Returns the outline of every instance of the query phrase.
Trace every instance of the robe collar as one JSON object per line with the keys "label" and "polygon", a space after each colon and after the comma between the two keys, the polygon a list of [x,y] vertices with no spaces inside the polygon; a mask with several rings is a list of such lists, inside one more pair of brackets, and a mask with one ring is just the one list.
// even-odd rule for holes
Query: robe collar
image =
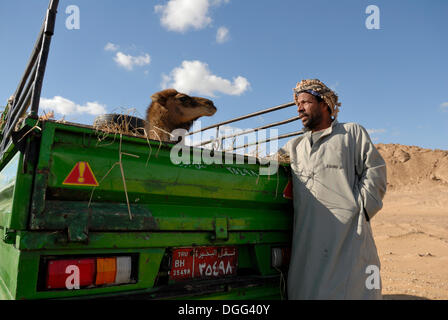
{"label": "robe collar", "polygon": [[[339,123],[336,118],[332,123],[331,126],[326,129],[324,129],[323,134],[322,133],[321,138],[332,134],[334,127]],[[310,130],[305,132],[305,136],[309,139],[311,139],[312,131]]]}
{"label": "robe collar", "polygon": [[[316,145],[318,141],[319,141],[325,137],[330,136],[333,132],[335,126],[338,125],[338,121],[336,119],[332,122],[331,126],[326,129],[324,129],[322,134],[319,138],[314,144],[315,145]],[[306,131],[304,135],[305,140],[306,139],[310,151],[311,153],[312,148],[311,139],[312,131]]]}

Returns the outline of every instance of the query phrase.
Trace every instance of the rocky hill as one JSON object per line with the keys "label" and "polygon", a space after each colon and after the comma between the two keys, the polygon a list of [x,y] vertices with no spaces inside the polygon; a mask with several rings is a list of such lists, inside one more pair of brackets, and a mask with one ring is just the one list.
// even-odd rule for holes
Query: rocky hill
{"label": "rocky hill", "polygon": [[408,146],[396,144],[377,144],[377,148],[387,163],[388,175],[388,190],[392,191],[402,189],[425,189],[435,187],[448,187],[448,151],[442,150],[437,150],[425,149],[414,146]]}

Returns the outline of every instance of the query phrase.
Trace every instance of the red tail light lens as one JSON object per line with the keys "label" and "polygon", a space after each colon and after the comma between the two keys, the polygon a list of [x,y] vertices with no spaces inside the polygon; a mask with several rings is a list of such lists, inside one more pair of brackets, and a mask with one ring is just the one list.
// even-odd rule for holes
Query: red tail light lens
{"label": "red tail light lens", "polygon": [[79,289],[93,284],[95,273],[95,259],[81,259],[77,260],[58,260],[49,262],[46,283],[46,289]]}
{"label": "red tail light lens", "polygon": [[60,289],[77,290],[82,288],[109,285],[114,285],[127,284],[133,282],[132,277],[132,258],[129,256],[121,256],[119,257],[106,257],[57,260],[49,260],[47,264],[45,287],[48,290]]}

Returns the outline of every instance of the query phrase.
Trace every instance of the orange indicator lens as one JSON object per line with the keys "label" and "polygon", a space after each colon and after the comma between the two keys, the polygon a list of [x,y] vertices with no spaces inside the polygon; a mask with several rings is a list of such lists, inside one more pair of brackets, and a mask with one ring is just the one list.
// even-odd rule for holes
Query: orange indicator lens
{"label": "orange indicator lens", "polygon": [[98,285],[111,284],[115,282],[116,270],[116,258],[98,258],[97,261],[97,273],[96,280],[95,284]]}

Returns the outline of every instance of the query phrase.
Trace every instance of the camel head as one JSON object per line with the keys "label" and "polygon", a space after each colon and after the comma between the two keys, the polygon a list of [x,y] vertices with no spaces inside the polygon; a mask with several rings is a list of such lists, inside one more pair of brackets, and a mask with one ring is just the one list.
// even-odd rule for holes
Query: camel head
{"label": "camel head", "polygon": [[[193,124],[194,121],[203,116],[211,116],[215,114],[217,110],[212,101],[201,97],[192,97],[182,93],[180,93],[174,89],[167,89],[156,93],[151,96],[152,102],[147,111],[147,121],[149,130],[157,130],[157,128],[163,129],[164,131],[171,132],[176,129],[180,128],[189,130]],[[163,136],[163,134],[159,132],[159,136]],[[161,139],[165,141],[170,139]]]}

